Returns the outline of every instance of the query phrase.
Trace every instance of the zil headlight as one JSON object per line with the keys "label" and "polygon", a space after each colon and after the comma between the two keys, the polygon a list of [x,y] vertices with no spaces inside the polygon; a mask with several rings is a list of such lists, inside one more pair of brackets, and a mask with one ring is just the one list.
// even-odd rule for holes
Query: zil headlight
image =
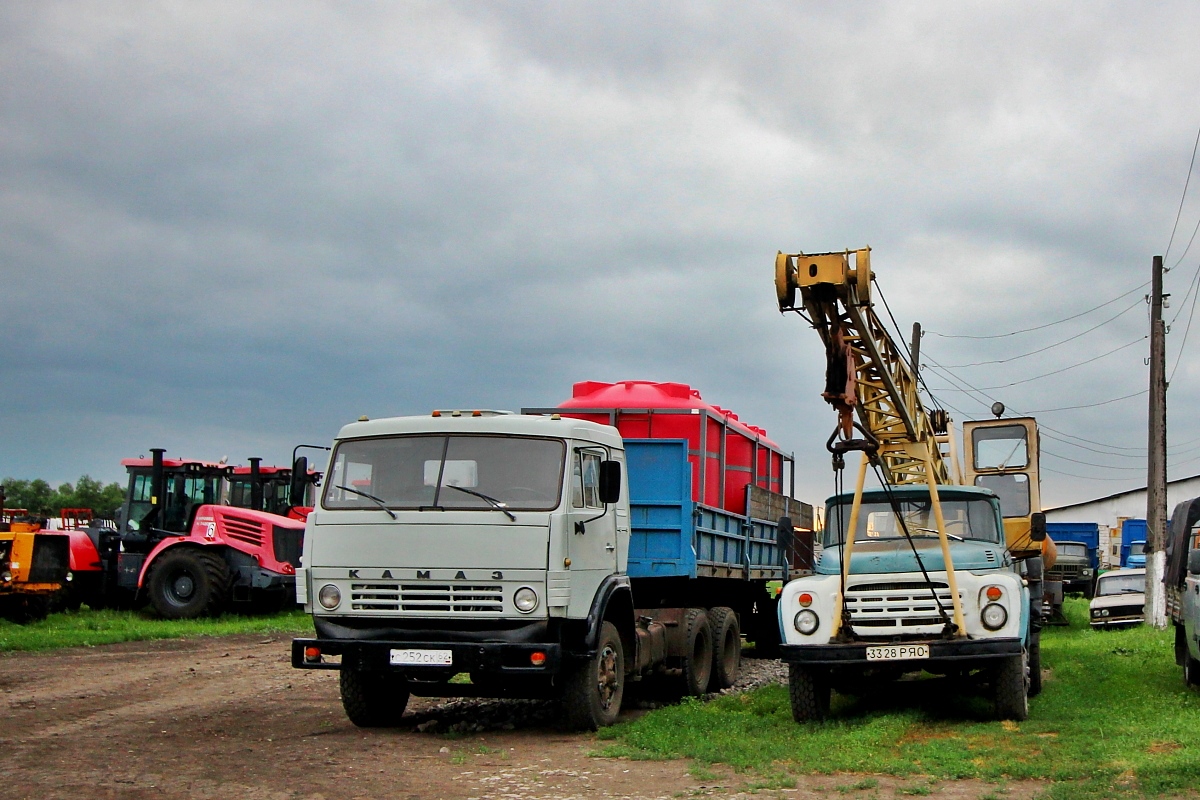
{"label": "zil headlight", "polygon": [[809,609],[804,609],[797,613],[794,619],[794,625],[797,631],[804,635],[810,635],[816,631],[819,626],[819,619],[816,613]]}
{"label": "zil headlight", "polygon": [[318,594],[318,600],[321,606],[328,610],[332,610],[337,608],[341,601],[341,593],[338,587],[332,584],[327,584],[321,588]]}
{"label": "zil headlight", "polygon": [[536,593],[532,588],[526,587],[522,587],[515,592],[514,597],[514,604],[519,612],[526,613],[530,613],[536,609],[538,605],[538,597]]}
{"label": "zil headlight", "polygon": [[1008,614],[1004,607],[996,603],[990,603],[983,608],[981,615],[983,626],[989,630],[998,630],[1006,625]]}

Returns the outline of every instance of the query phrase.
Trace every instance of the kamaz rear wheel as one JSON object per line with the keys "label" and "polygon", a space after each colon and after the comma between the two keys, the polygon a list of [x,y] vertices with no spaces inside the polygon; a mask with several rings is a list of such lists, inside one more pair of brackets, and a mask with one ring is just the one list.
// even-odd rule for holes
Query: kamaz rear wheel
{"label": "kamaz rear wheel", "polygon": [[681,676],[684,694],[692,696],[702,696],[708,689],[713,663],[713,641],[706,612],[702,609],[694,608],[685,610],[683,625],[685,630],[685,652],[682,662]]}
{"label": "kamaz rear wheel", "polygon": [[793,718],[798,723],[823,721],[829,717],[831,698],[831,684],[828,674],[823,670],[805,667],[794,663],[789,665],[789,697]]}
{"label": "kamaz rear wheel", "polygon": [[719,607],[708,610],[708,618],[713,650],[712,669],[708,688],[710,692],[732,687],[737,680],[741,661],[741,645],[740,630],[737,616],[733,609],[725,607]]}
{"label": "kamaz rear wheel", "polygon": [[229,570],[223,558],[217,553],[189,547],[180,547],[167,550],[159,555],[151,566],[147,581],[149,600],[158,614],[167,619],[186,619],[219,614],[225,607],[229,598],[231,578]]}
{"label": "kamaz rear wheel", "polygon": [[407,683],[402,676],[381,672],[365,672],[343,667],[340,673],[339,686],[343,707],[350,721],[357,727],[386,727],[399,725],[410,696]]}

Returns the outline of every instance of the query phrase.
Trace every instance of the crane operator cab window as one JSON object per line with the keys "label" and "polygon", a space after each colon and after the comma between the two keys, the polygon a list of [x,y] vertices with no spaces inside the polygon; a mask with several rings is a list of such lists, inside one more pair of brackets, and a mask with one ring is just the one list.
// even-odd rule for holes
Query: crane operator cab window
{"label": "crane operator cab window", "polygon": [[974,470],[998,470],[993,474],[976,475],[975,485],[992,490],[999,498],[1003,517],[1024,517],[1029,515],[1031,502],[1029,476],[1023,472],[1010,470],[1023,470],[1029,466],[1029,450],[1026,427],[1019,425],[975,428],[972,432],[972,447]]}

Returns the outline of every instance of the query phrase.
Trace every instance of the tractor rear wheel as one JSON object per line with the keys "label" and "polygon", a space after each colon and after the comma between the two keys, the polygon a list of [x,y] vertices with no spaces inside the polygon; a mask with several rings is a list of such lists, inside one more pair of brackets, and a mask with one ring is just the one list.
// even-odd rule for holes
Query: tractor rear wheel
{"label": "tractor rear wheel", "polygon": [[403,676],[380,672],[366,672],[344,668],[340,672],[339,686],[343,707],[350,721],[357,727],[385,727],[398,725],[407,705],[410,695],[407,683]]}
{"label": "tractor rear wheel", "polygon": [[231,575],[226,562],[218,553],[191,547],[176,547],[161,553],[151,565],[147,581],[149,599],[159,616],[170,619],[186,619],[219,614],[227,604],[230,592]]}

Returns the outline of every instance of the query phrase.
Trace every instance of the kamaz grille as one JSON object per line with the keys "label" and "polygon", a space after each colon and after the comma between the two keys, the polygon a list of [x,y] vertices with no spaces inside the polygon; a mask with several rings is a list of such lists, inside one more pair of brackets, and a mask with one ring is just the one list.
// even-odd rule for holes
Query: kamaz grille
{"label": "kamaz grille", "polygon": [[378,582],[351,584],[352,610],[463,613],[503,613],[503,591],[501,585],[470,584]]}
{"label": "kamaz grille", "polygon": [[234,517],[224,517],[225,534],[228,538],[256,547],[260,547],[265,539],[261,523]]}
{"label": "kamaz grille", "polygon": [[28,579],[32,583],[61,583],[65,581],[69,566],[69,538],[64,535],[50,535],[38,534],[34,540],[32,560]]}
{"label": "kamaz grille", "polygon": [[871,628],[869,635],[889,635],[902,633],[905,629],[929,626],[942,626],[944,622],[933,596],[934,590],[947,617],[952,616],[952,596],[946,583],[935,582],[931,585],[919,582],[869,584],[848,587],[846,602],[854,628]]}

